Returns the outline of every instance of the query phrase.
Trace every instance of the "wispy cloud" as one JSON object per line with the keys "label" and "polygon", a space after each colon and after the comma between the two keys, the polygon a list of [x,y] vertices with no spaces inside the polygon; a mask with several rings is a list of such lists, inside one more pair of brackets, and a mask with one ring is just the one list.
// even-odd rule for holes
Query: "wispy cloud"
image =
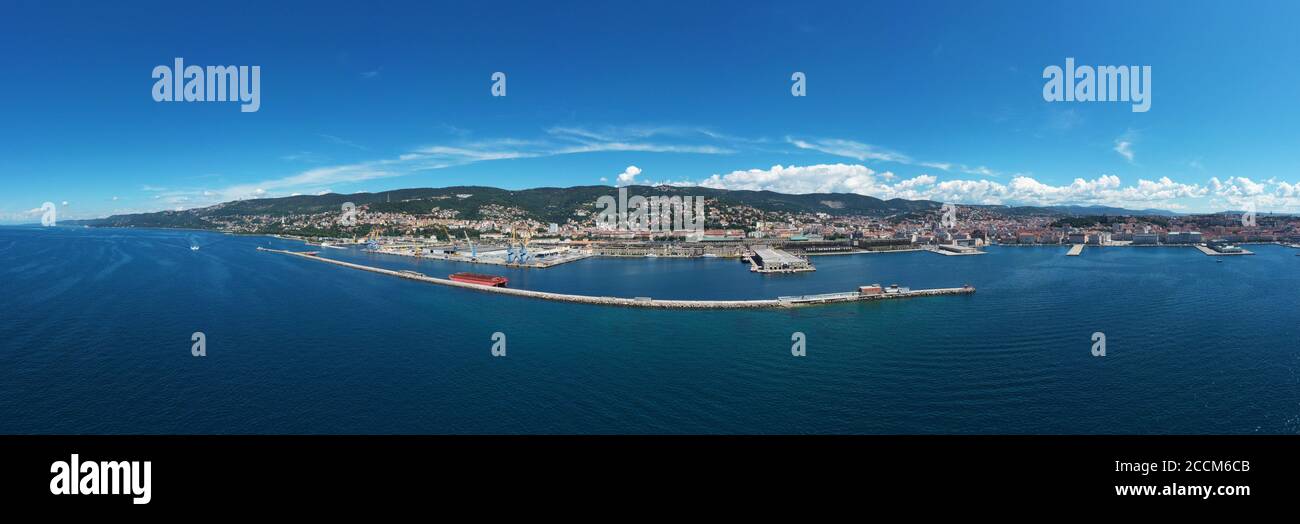
{"label": "wispy cloud", "polygon": [[833,155],[864,161],[881,161],[908,164],[914,162],[908,156],[871,145],[844,139],[820,139],[804,140],[787,137],[787,142],[801,149],[814,150]]}
{"label": "wispy cloud", "polygon": [[[1300,185],[1273,180],[1259,182],[1243,177],[1212,179],[1209,185],[1179,183],[1165,177],[1125,185],[1113,174],[1090,179],[1078,178],[1066,185],[1047,184],[1026,173],[1013,173],[1005,183],[988,179],[1002,175],[989,167],[951,162],[923,161],[891,149],[848,139],[787,137],[783,143],[732,136],[701,127],[677,126],[612,126],[590,127],[568,125],[549,128],[534,137],[476,139],[468,132],[454,134],[444,142],[416,147],[390,158],[309,169],[283,177],[219,188],[182,189],[142,186],[159,206],[194,208],[232,200],[330,192],[364,182],[480,163],[606,152],[721,155],[781,146],[854,159],[855,164],[829,163],[736,171],[671,183],[737,189],[764,189],[789,193],[850,192],[885,198],[929,199],[974,204],[1045,205],[1068,204],[1099,204],[1132,207],[1181,208],[1189,201],[1231,204],[1250,197],[1262,207],[1273,205],[1300,209]],[[944,178],[925,172],[904,178],[891,171],[868,167],[865,163],[891,163],[937,170]],[[612,180],[621,185],[643,182],[641,168],[630,166],[622,172],[599,177],[602,183]],[[1132,153],[1131,144],[1122,149]]]}
{"label": "wispy cloud", "polygon": [[823,153],[857,160],[861,162],[887,162],[931,168],[947,172],[953,170],[967,174],[993,177],[1000,176],[997,172],[985,166],[974,167],[950,162],[926,161],[916,160],[906,154],[851,140],[831,138],[805,139],[786,137],[788,143],[800,149],[817,151]]}
{"label": "wispy cloud", "polygon": [[281,156],[280,159],[287,161],[297,161],[309,163],[320,163],[325,161],[323,157],[310,151],[302,151]]}
{"label": "wispy cloud", "polygon": [[1128,163],[1133,164],[1135,159],[1134,146],[1139,134],[1133,130],[1128,130],[1114,141],[1113,151],[1123,157]]}
{"label": "wispy cloud", "polygon": [[1122,139],[1117,139],[1114,144],[1113,150],[1120,155],[1125,158],[1128,163],[1133,163],[1134,159],[1134,152],[1132,148],[1133,144],[1131,141]]}
{"label": "wispy cloud", "polygon": [[[702,128],[663,126],[636,126],[589,128],[569,126],[551,128],[533,139],[508,138],[468,140],[469,132],[459,132],[450,142],[417,147],[391,158],[309,169],[289,176],[213,189],[174,189],[146,186],[145,190],[153,193],[154,201],[168,209],[179,207],[199,207],[236,200],[319,193],[329,187],[338,187],[373,180],[405,176],[435,170],[484,162],[607,152],[631,152],[720,155],[735,152],[728,144],[734,141],[731,137]],[[363,146],[336,136],[322,134],[321,137],[339,144],[365,150]],[[311,161],[316,157],[307,151],[284,156],[284,160]],[[633,167],[618,176],[620,182],[630,183],[640,171]]]}

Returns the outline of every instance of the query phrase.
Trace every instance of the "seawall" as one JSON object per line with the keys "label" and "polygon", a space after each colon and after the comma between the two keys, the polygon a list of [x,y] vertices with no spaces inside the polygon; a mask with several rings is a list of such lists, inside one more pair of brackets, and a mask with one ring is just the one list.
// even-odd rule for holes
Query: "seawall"
{"label": "seawall", "polygon": [[286,255],[411,280],[484,292],[556,301],[611,306],[671,309],[755,309],[796,307],[856,301],[974,293],[974,287],[921,290],[914,290],[904,293],[868,296],[855,293],[844,293],[819,296],[820,300],[801,301],[785,299],[731,300],[692,300],[654,299],[645,297],[631,298],[578,295],[487,286],[453,281],[449,279],[433,277],[412,271],[397,271],[321,257],[312,254],[258,247],[257,251]]}

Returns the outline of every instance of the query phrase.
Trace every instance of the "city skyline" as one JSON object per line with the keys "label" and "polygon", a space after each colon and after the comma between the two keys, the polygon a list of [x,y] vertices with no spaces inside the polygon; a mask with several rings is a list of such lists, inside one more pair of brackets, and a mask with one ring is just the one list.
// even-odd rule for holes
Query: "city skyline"
{"label": "city skyline", "polygon": [[[938,2],[950,10],[977,12],[983,25],[967,24],[962,16],[930,19],[931,4],[882,5],[862,13],[837,3],[742,10],[732,3],[642,8],[624,5],[390,7],[359,13],[337,6],[259,11],[249,18],[217,13],[200,23],[181,20],[158,5],[77,7],[96,15],[66,20],[59,5],[23,5],[5,19],[0,44],[12,49],[1,62],[10,74],[0,106],[14,124],[0,129],[0,168],[8,189],[0,199],[0,223],[38,222],[41,203],[56,202],[61,220],[196,207],[249,198],[471,185],[508,188],[662,183],[789,193],[844,192],[891,198],[994,205],[1097,205],[1194,213],[1239,210],[1249,203],[1262,212],[1300,212],[1300,140],[1283,125],[1300,114],[1300,106],[1287,91],[1300,77],[1285,61],[1300,45],[1283,37],[1285,15],[1207,3],[1130,5],[1114,2],[1077,10],[1015,2],[980,7]],[[198,65],[248,65],[261,67],[261,107],[243,114],[236,104],[154,102],[150,72],[179,58]],[[1149,111],[1135,113],[1128,103],[1047,102],[1043,95],[1043,68],[1063,66],[1068,58],[1081,65],[1150,66]],[[792,74],[805,73],[806,97],[791,96]],[[506,73],[506,97],[492,97],[494,72]],[[1298,7],[1278,2],[1272,11],[1297,11]],[[143,24],[152,32],[123,30]]]}

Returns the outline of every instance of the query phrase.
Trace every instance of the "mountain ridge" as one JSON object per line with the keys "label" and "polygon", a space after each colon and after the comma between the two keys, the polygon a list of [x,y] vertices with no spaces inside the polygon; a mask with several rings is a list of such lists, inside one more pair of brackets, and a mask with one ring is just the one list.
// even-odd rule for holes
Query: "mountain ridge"
{"label": "mountain ridge", "polygon": [[[594,204],[600,196],[617,196],[621,188],[603,185],[534,188],[514,190],[483,186],[465,185],[436,188],[410,188],[370,193],[304,195],[231,201],[187,210],[124,214],[89,220],[64,221],[71,224],[98,227],[175,227],[209,229],[213,227],[209,220],[241,216],[281,216],[337,213],[347,201],[374,213],[428,214],[433,210],[442,210],[462,219],[483,219],[485,208],[517,210],[523,218],[546,222],[564,222],[575,217],[578,209],[595,210]],[[690,186],[637,186],[625,186],[630,196],[696,196],[711,200],[721,207],[747,206],[763,212],[790,213],[824,213],[830,216],[873,216],[878,217],[931,212],[942,208],[942,203],[930,200],[884,199],[853,193],[819,193],[789,194],[766,190],[731,190]],[[1106,206],[1007,206],[958,204],[963,207],[1000,211],[1015,215],[1041,214],[1074,216],[1089,215],[1176,216],[1174,212],[1163,210],[1131,210]]]}

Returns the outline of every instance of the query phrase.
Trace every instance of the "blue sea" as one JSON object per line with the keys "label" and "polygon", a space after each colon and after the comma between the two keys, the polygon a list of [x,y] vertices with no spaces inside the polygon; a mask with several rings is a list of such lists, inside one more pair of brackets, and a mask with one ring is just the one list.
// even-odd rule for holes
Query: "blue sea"
{"label": "blue sea", "polygon": [[[1300,250],[1271,245],[1247,246],[1258,255],[1217,259],[1188,248],[1088,248],[1080,257],[1066,257],[1064,247],[994,247],[984,256],[949,257],[919,252],[816,257],[815,274],[757,275],[733,259],[590,259],[544,270],[514,270],[326,249],[321,255],[437,276],[467,270],[508,275],[512,287],[592,295],[723,299],[847,291],[869,282],[922,288],[975,285],[977,294],[780,310],[662,311],[548,302],[430,285],[255,250],[256,246],[305,250],[297,241],[190,231],[0,227],[0,434],[333,434],[590,434],[919,434],[1292,434],[1300,432]],[[190,355],[194,332],[205,333],[207,357]],[[790,355],[794,332],[806,335],[807,356]],[[507,357],[491,356],[495,332],[505,333]],[[1106,357],[1091,355],[1095,331],[1106,335]]]}

